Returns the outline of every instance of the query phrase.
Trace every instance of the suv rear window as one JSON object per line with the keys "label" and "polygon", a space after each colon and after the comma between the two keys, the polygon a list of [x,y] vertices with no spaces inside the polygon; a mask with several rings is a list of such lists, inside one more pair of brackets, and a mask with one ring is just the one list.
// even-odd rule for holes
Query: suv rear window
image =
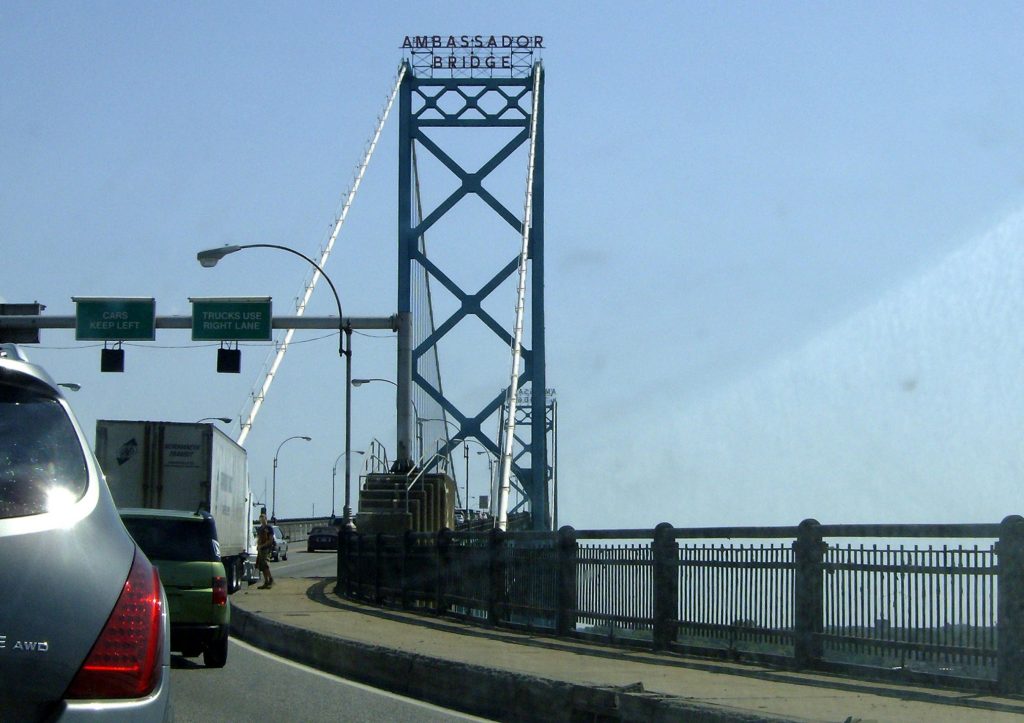
{"label": "suv rear window", "polygon": [[73,425],[65,410],[55,398],[36,391],[8,384],[0,384],[0,519],[39,514],[55,510],[80,499],[89,484],[85,458]]}
{"label": "suv rear window", "polygon": [[215,534],[212,530],[212,523],[169,518],[143,517],[123,517],[123,522],[136,542],[150,559],[156,561],[216,561],[220,559],[218,554]]}

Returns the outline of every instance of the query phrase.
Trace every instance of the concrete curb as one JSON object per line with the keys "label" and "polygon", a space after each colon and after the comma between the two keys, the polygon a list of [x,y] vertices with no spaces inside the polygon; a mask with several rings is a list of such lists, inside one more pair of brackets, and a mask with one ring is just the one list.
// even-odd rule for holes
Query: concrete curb
{"label": "concrete curb", "polygon": [[709,723],[799,720],[760,715],[631,689],[591,687],[374,646],[277,622],[237,607],[232,607],[231,634],[264,650],[339,676],[413,698],[475,715],[506,721],[635,721],[639,723],[668,723],[682,720]]}

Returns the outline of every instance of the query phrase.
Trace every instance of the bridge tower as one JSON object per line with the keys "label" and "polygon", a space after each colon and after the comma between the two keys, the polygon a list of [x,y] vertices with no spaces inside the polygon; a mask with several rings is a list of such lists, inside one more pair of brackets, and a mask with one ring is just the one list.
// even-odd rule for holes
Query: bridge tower
{"label": "bridge tower", "polygon": [[[549,416],[545,361],[544,288],[544,176],[543,69],[531,45],[499,51],[411,50],[399,90],[398,287],[399,323],[411,326],[410,343],[399,341],[398,384],[411,390],[409,401],[398,400],[398,467],[430,466],[432,459],[443,459],[461,444],[476,443],[496,460],[501,456],[499,427],[509,408],[508,382],[515,339],[512,323],[498,323],[496,309],[510,309],[516,304],[507,287],[519,277],[520,246],[508,241],[523,236],[523,219],[529,216],[526,315],[521,344],[515,435],[517,451],[511,463],[513,482],[526,497],[532,529],[551,529],[551,482],[553,474],[548,440]],[[438,346],[465,324],[483,327],[509,350],[509,360],[495,375],[497,394],[472,407],[442,388]],[[460,250],[454,254],[431,244],[432,256],[427,253],[426,234],[473,196],[484,203],[474,205],[495,231],[459,239]],[[501,165],[531,143],[531,127],[534,131],[532,188],[510,196],[494,189],[511,178]],[[453,267],[470,256],[475,264],[496,258],[481,284],[468,286]],[[427,186],[431,181],[420,174],[420,159],[428,160],[456,180],[454,189]],[[431,288],[442,291],[451,300],[448,318],[434,319],[435,307],[430,301]],[[479,129],[505,129],[495,148],[486,150],[481,163]],[[470,163],[458,152],[463,144],[472,144],[477,157]],[[423,198],[434,195],[434,207],[424,207]],[[518,179],[528,177],[523,165]],[[460,349],[461,354],[473,354],[473,349]]]}

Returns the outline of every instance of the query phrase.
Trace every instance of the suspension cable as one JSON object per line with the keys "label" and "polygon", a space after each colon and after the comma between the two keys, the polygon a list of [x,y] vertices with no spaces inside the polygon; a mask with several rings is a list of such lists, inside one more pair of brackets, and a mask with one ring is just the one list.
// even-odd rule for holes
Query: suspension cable
{"label": "suspension cable", "polygon": [[[321,250],[318,263],[320,268],[324,268],[347,216],[379,139],[400,87],[406,68],[404,62],[399,69],[396,80],[382,112],[378,117],[376,127],[361,161],[357,167],[353,183],[346,196],[326,245]],[[283,339],[265,362],[262,383],[254,387],[239,416],[242,420],[237,444],[243,445],[258,414],[295,333],[295,328],[289,328],[285,334]],[[305,283],[302,295],[296,302],[296,315],[302,317],[317,283],[321,276],[320,270],[315,268]]]}
{"label": "suspension cable", "polygon": [[537,62],[534,71],[530,140],[521,251],[519,261],[517,299],[512,351],[510,382],[508,389],[508,412],[502,450],[499,504],[497,526],[504,531],[507,527],[508,498],[514,441],[519,374],[522,354],[522,343],[530,233],[532,223],[533,189],[541,76],[542,66]]}

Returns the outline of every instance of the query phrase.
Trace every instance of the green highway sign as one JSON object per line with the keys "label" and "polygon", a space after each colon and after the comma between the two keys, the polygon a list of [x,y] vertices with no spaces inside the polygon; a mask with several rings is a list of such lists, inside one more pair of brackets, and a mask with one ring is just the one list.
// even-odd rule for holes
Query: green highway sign
{"label": "green highway sign", "polygon": [[192,339],[196,341],[270,341],[272,337],[272,314],[270,297],[256,297],[254,298],[190,298],[192,305]]}
{"label": "green highway sign", "polygon": [[76,305],[76,341],[136,341],[153,340],[155,336],[155,299],[149,298],[72,297]]}

